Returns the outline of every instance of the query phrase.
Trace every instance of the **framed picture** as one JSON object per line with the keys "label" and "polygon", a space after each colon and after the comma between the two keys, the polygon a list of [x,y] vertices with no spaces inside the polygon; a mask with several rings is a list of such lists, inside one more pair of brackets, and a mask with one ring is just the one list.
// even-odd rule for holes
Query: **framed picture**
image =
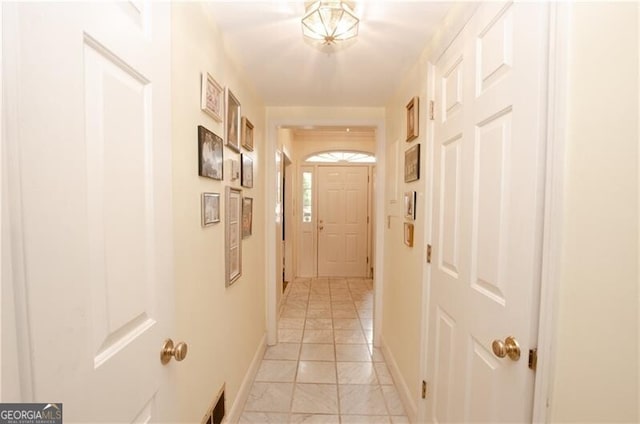
{"label": "framed picture", "polygon": [[416,144],[405,152],[404,169],[404,181],[409,182],[418,180],[420,177],[420,144]]}
{"label": "framed picture", "polygon": [[199,158],[198,171],[198,175],[201,176],[218,180],[223,180],[223,142],[221,138],[204,127],[202,126],[198,126],[198,154]]}
{"label": "framed picture", "polygon": [[237,152],[240,152],[241,107],[239,101],[233,94],[230,89],[226,88],[226,120],[225,124],[226,146]]}
{"label": "framed picture", "polygon": [[239,180],[240,176],[240,164],[238,160],[236,159],[228,159],[228,168],[230,171],[230,177],[231,181]]}
{"label": "framed picture", "polygon": [[404,192],[404,208],[405,218],[412,220],[415,220],[416,216],[416,211],[415,207],[417,194],[415,191]]}
{"label": "framed picture", "polygon": [[202,226],[205,227],[212,225],[212,224],[220,222],[220,197],[219,193],[202,193],[201,205],[202,211]]}
{"label": "framed picture", "polygon": [[245,238],[252,234],[252,220],[253,198],[245,197],[243,198],[242,215],[242,237]]}
{"label": "framed picture", "polygon": [[410,247],[413,247],[414,241],[413,243],[414,235],[414,224],[405,222],[404,225],[404,244]]}
{"label": "framed picture", "polygon": [[416,96],[412,98],[406,107],[407,111],[406,120],[406,141],[409,142],[413,140],[418,137],[419,133],[419,97]]}
{"label": "framed picture", "polygon": [[251,158],[245,154],[241,154],[241,163],[242,161],[241,170],[241,184],[243,187],[252,188],[253,186],[253,162]]}
{"label": "framed picture", "polygon": [[254,126],[246,117],[242,117],[241,123],[242,131],[242,147],[249,151],[253,151],[254,147],[253,142],[253,130]]}
{"label": "framed picture", "polygon": [[241,241],[242,197],[242,190],[226,186],[226,206],[225,229],[225,284],[227,288],[234,283],[241,275],[242,271],[242,245]]}
{"label": "framed picture", "polygon": [[207,72],[202,72],[201,95],[201,109],[208,114],[215,120],[219,122],[223,120],[224,106],[224,91],[221,85],[217,83],[213,77]]}

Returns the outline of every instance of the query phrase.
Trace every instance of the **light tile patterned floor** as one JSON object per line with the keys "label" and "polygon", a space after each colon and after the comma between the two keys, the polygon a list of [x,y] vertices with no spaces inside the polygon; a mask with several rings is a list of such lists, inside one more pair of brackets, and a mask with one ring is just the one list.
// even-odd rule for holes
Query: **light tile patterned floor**
{"label": "light tile patterned floor", "polygon": [[409,422],[382,354],[372,346],[373,293],[371,279],[350,279],[319,278],[315,279],[298,279],[288,285],[282,305],[278,331],[279,345],[267,348],[239,423],[306,423],[349,424],[382,423],[393,424]]}

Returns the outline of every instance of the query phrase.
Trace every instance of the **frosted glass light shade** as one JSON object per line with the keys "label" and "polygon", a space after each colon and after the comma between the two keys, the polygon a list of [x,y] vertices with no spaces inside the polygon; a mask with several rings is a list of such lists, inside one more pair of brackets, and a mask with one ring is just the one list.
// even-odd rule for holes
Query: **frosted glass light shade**
{"label": "frosted glass light shade", "polygon": [[302,27],[303,35],[311,39],[319,41],[326,45],[334,44],[338,41],[344,41],[357,36],[359,20],[355,15],[349,5],[343,1],[333,0],[321,0],[315,2],[308,6],[305,16],[302,19]]}

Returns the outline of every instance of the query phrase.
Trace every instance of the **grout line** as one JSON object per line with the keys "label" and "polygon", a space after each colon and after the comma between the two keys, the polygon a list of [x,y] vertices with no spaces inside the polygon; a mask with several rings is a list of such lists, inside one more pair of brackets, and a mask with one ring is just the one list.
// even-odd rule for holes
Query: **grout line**
{"label": "grout line", "polygon": [[331,280],[329,280],[329,293],[330,311],[331,325],[333,336],[334,365],[336,382],[336,395],[337,409],[338,419],[341,423],[342,408],[340,400],[340,385],[337,366],[337,359],[336,336],[333,313],[333,300],[334,296],[331,289]]}
{"label": "grout line", "polygon": [[296,365],[296,369],[294,377],[292,393],[291,399],[289,407],[289,420],[291,420],[291,416],[294,414],[293,407],[294,399],[298,382],[297,383],[298,372],[300,364],[301,354],[305,334],[306,330],[307,316],[310,297],[311,291],[311,278],[308,283],[307,293],[306,297],[305,314],[302,333],[299,343],[300,345],[298,352]]}
{"label": "grout line", "polygon": [[[351,286],[348,279],[342,279],[346,284],[346,295],[349,299],[344,298],[345,295],[334,296],[330,277],[327,280],[329,291],[329,306],[327,311],[328,315],[331,320],[331,331],[333,334],[333,338],[331,346],[333,347],[333,360],[335,372],[337,401],[337,414],[339,422],[342,422],[342,406],[340,400],[340,386],[338,373],[337,346],[335,332],[336,331],[333,314],[333,300],[342,302],[350,300],[351,304],[356,311],[357,318],[359,323],[359,329],[363,336],[365,331],[362,320],[358,311]],[[296,358],[296,366],[292,388],[292,393],[288,412],[282,412],[287,415],[289,422],[295,413],[293,409],[294,394],[298,384],[297,379],[303,345],[304,335],[307,329],[308,319],[313,319],[308,316],[313,284],[313,279],[306,280],[306,296],[301,296],[306,298],[304,321],[302,332],[302,336],[298,344],[298,348]],[[365,345],[370,358],[367,362],[373,367],[373,374],[378,382],[374,384],[362,384],[368,386],[377,387],[383,398],[387,419],[391,420],[392,417],[388,402],[384,395],[383,386],[389,386],[395,388],[395,383],[388,385],[381,384],[377,367],[373,357],[373,345],[367,340],[365,335]],[[289,285],[284,299],[285,303],[289,298],[294,287],[298,289],[295,278]],[[358,286],[357,295],[359,301],[363,300],[363,293],[359,284],[355,284]],[[372,287],[365,285],[366,290],[367,298],[372,292]],[[314,413],[313,415],[334,415],[323,413]],[[348,343],[344,345],[350,346],[363,345],[361,344],[350,344]],[[388,371],[388,367],[383,357],[383,363]],[[348,362],[363,363],[363,361],[345,361]],[[327,385],[326,383],[308,383],[311,384],[318,384]],[[366,279],[358,279],[358,282],[366,281]],[[324,314],[319,318],[327,318]],[[296,298],[301,298],[298,292]],[[365,413],[360,415],[370,416]],[[262,362],[266,359],[263,357]]]}

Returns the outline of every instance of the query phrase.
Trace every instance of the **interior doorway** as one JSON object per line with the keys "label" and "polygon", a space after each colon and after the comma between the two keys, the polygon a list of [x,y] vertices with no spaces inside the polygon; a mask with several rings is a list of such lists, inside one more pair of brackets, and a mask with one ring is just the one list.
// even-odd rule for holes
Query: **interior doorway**
{"label": "interior doorway", "polygon": [[[266,245],[274,246],[274,250],[267,253],[267,345],[274,345],[277,341],[277,328],[278,314],[282,292],[280,265],[283,259],[280,255],[284,253],[284,279],[290,281],[299,277],[315,277],[317,273],[317,225],[316,194],[310,195],[312,211],[303,210],[301,192],[305,179],[313,185],[317,185],[317,167],[333,165],[322,157],[320,161],[308,162],[309,156],[337,151],[367,161],[354,164],[367,167],[371,185],[374,180],[370,175],[384,172],[384,164],[376,167],[374,155],[384,155],[385,121],[377,115],[367,118],[358,117],[345,119],[342,114],[321,119],[311,117],[301,118],[278,117],[279,111],[274,110],[268,122],[268,143],[267,156],[276,160],[267,161],[266,184],[276,190],[283,190],[284,206],[277,196],[268,196],[266,205],[267,217]],[[380,195],[374,198],[369,187],[367,200],[368,214],[367,245],[369,260],[366,277],[373,278],[375,308],[381,309],[381,281],[376,282],[383,273],[383,204],[371,204],[385,201]],[[378,314],[374,314],[374,344],[379,343],[378,337],[381,325]],[[301,255],[311,256],[313,260],[310,269],[305,270],[300,264]],[[281,234],[278,225],[283,225],[285,241],[283,250],[278,247]],[[292,162],[288,169],[283,169],[283,151]],[[305,245],[300,239],[306,228],[311,226],[305,235],[310,243]],[[374,275],[372,270],[373,264],[378,264]],[[382,181],[382,175],[376,175],[378,181]],[[340,165],[348,165],[346,160]],[[371,257],[375,250],[376,258]],[[284,183],[281,178],[284,172]]]}

